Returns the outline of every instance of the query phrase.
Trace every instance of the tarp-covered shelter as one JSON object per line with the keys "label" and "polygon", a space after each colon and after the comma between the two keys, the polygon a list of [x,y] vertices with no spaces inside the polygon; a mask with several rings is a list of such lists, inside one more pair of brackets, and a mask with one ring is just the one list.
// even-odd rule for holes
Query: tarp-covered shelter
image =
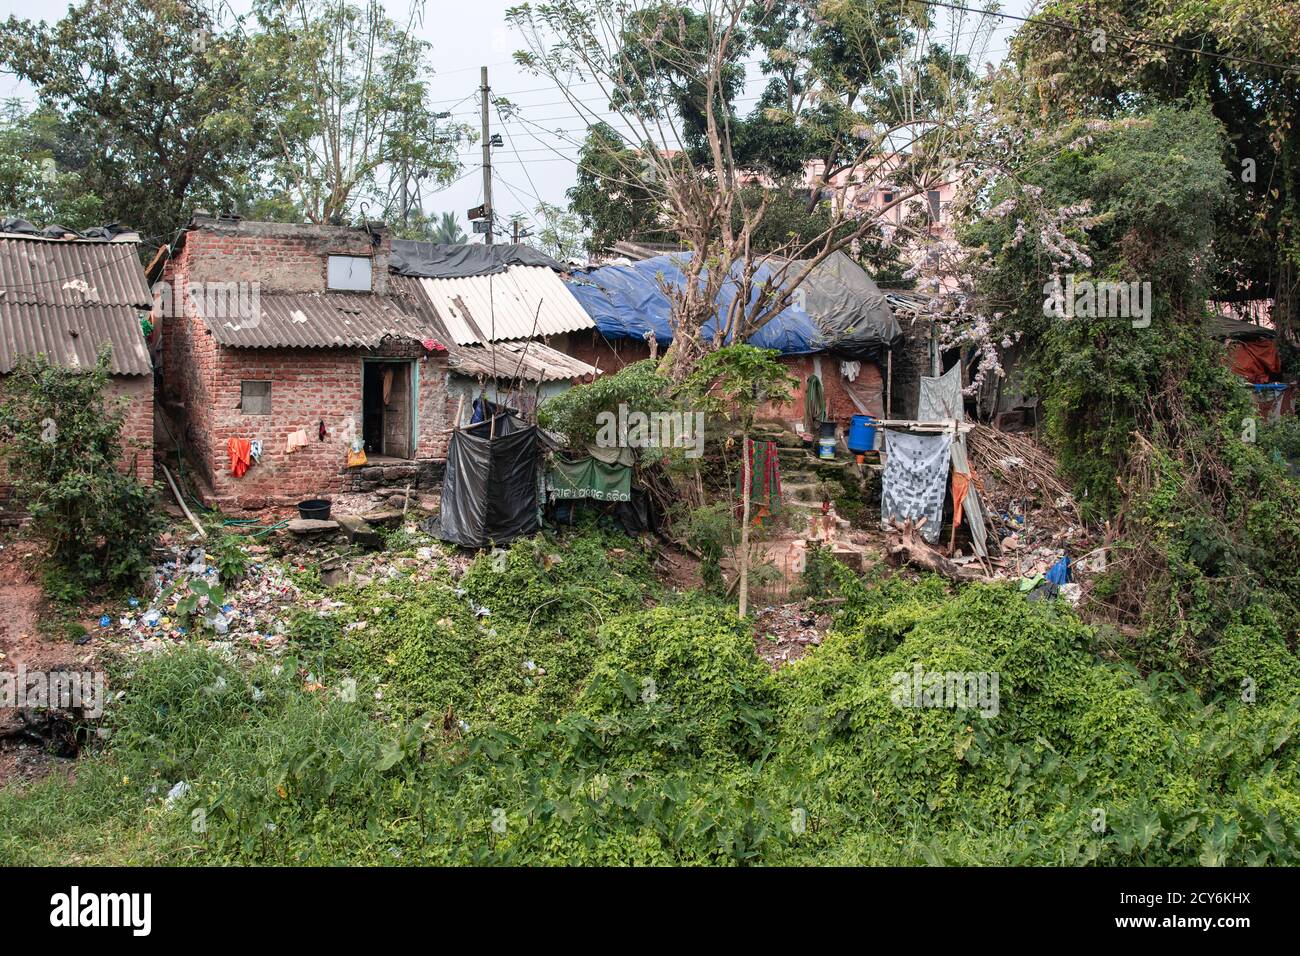
{"label": "tarp-covered shelter", "polygon": [[539,470],[541,453],[548,442],[542,430],[521,420],[508,410],[492,406],[493,418],[454,431],[449,444],[440,515],[430,530],[442,539],[471,549],[502,545],[540,530]]}
{"label": "tarp-covered shelter", "polygon": [[1207,320],[1208,331],[1216,338],[1228,342],[1229,364],[1233,372],[1254,384],[1264,384],[1274,381],[1281,372],[1281,362],[1276,333],[1272,330],[1256,324],[1221,315],[1214,315]]}
{"label": "tarp-covered shelter", "polygon": [[[876,361],[901,338],[901,330],[880,290],[865,271],[839,251],[817,266],[794,293],[790,304],[750,336],[748,343],[792,355],[829,351],[843,358]],[[671,303],[664,286],[683,288],[692,252],[658,256],[626,265],[606,265],[573,276],[566,284],[606,339],[644,339],[651,335],[662,345],[672,342]],[[755,268],[750,303],[756,300],[762,284],[792,278],[802,272],[803,262],[767,259]],[[717,313],[703,328],[704,334],[711,334],[739,291],[738,265],[737,277],[723,284],[717,303]]]}

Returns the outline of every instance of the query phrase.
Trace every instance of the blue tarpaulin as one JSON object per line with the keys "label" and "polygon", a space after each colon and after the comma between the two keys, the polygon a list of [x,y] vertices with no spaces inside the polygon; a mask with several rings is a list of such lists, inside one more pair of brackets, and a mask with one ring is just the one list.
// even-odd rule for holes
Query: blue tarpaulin
{"label": "blue tarpaulin", "polygon": [[[901,330],[879,289],[863,269],[839,251],[820,263],[796,290],[789,305],[750,336],[748,343],[789,355],[806,354],[828,350],[849,358],[875,361],[901,337]],[[651,332],[662,346],[672,341],[671,302],[664,288],[683,288],[687,282],[683,271],[692,254],[684,252],[654,257],[627,265],[608,265],[575,275],[565,284],[594,321],[599,332],[606,338],[643,340]],[[719,292],[715,316],[701,330],[710,336],[738,294],[740,264],[735,265],[735,275]],[[752,275],[751,308],[761,289],[782,267],[781,261],[760,262]],[[784,264],[788,278],[798,273],[800,261]]]}
{"label": "blue tarpaulin", "polygon": [[[679,289],[685,285],[683,267],[689,260],[690,252],[656,257],[628,265],[607,265],[574,277],[565,284],[592,318],[601,334],[607,339],[624,338],[642,340],[651,331],[662,346],[671,342],[670,301],[660,282]],[[749,344],[777,350],[783,354],[805,354],[823,350],[827,345],[813,317],[792,304],[749,337]],[[738,282],[727,282],[719,294],[717,311],[724,315],[737,293]],[[760,284],[771,276],[773,268],[764,262],[755,271],[751,304],[757,297]],[[702,328],[705,335],[711,335],[717,327],[717,315]]]}

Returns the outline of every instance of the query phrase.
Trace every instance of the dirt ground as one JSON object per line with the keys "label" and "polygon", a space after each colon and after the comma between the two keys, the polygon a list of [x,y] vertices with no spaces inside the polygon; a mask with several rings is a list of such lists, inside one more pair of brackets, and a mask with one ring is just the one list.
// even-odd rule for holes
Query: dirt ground
{"label": "dirt ground", "polygon": [[[93,650],[41,633],[38,626],[45,599],[38,578],[40,550],[35,544],[8,536],[0,541],[0,671],[15,673],[21,665],[29,670],[84,669],[94,658]],[[13,780],[33,780],[52,772],[71,773],[73,760],[51,754],[35,735],[28,733],[20,713],[14,708],[0,708],[0,787]]]}

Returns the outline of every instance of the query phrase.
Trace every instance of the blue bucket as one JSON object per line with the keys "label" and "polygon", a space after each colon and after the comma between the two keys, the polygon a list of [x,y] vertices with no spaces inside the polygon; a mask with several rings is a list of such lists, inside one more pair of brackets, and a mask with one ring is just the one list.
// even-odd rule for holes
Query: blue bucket
{"label": "blue bucket", "polygon": [[875,428],[872,423],[876,420],[869,415],[858,415],[852,417],[847,442],[848,448],[855,453],[864,453],[874,450],[875,438]]}

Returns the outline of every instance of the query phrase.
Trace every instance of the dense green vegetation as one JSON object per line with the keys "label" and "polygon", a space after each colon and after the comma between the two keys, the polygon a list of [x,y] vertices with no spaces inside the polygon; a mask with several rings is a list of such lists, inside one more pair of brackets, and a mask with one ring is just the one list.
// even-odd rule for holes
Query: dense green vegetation
{"label": "dense green vegetation", "polygon": [[5,379],[0,396],[0,461],[6,465],[18,498],[31,517],[28,534],[48,547],[47,587],[74,599],[96,585],[120,587],[137,582],[150,567],[150,551],[161,524],[153,488],[136,480],[131,446],[122,437],[126,403],[109,394],[109,349],[106,345],[93,368],[78,371],[50,363],[43,354],[37,360],[23,359]]}
{"label": "dense green vegetation", "polygon": [[[0,858],[7,862],[328,863],[1108,863],[1276,863],[1300,858],[1300,765],[1296,743],[1300,665],[1277,621],[1263,614],[1223,635],[1199,684],[1109,660],[1105,640],[1061,602],[1030,602],[1012,586],[970,586],[954,594],[938,579],[857,578],[836,565],[828,573],[844,602],[832,631],[817,652],[773,675],[755,655],[749,624],[712,598],[660,594],[635,543],[589,531],[517,542],[505,556],[482,555],[459,581],[394,579],[331,594],[343,603],[328,617],[300,611],[287,657],[248,669],[196,646],[117,662],[113,682],[126,692],[102,720],[110,740],[79,762],[74,783],[58,778],[0,794]],[[895,706],[893,676],[919,664],[929,671],[998,672],[998,712]]]}

